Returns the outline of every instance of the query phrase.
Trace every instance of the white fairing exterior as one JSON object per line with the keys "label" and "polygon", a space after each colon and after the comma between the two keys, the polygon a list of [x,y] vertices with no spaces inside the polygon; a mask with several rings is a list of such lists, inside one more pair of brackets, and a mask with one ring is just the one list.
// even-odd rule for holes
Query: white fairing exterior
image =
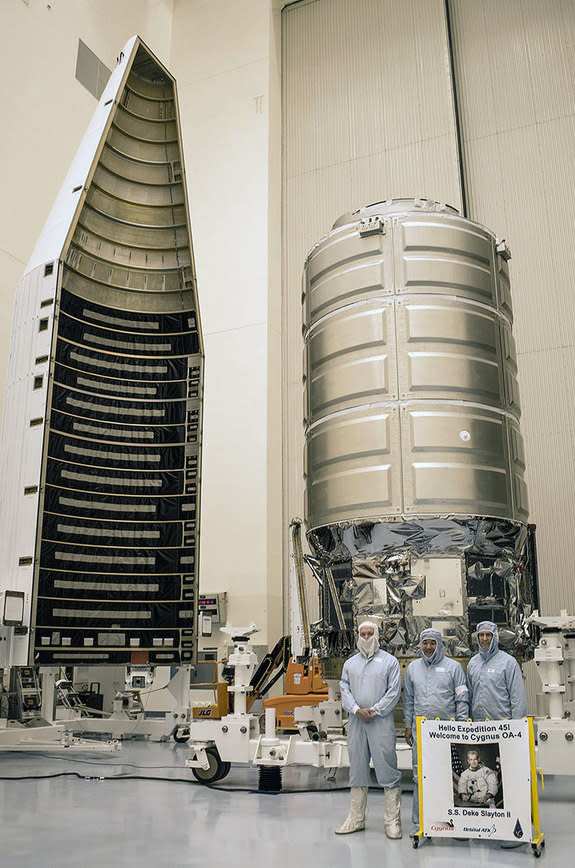
{"label": "white fairing exterior", "polygon": [[[2,542],[1,611],[3,615],[6,589],[25,593],[23,626],[29,627],[30,623],[38,506],[45,424],[49,362],[54,323],[54,306],[60,258],[100,141],[122,81],[126,65],[136,41],[134,36],[124,47],[122,60],[114,70],[52,208],[16,292],[0,444],[0,538]],[[0,666],[28,664],[29,634],[15,635],[15,627],[0,625]],[[43,376],[43,386],[34,390],[34,377]],[[48,318],[47,328],[40,329],[40,321]],[[21,558],[32,558],[30,563],[20,565]],[[46,265],[52,265],[51,274],[45,276]],[[24,494],[27,488],[35,488],[34,493]],[[45,361],[37,364],[36,359],[45,357]],[[31,426],[31,420],[43,420]]]}
{"label": "white fairing exterior", "polygon": [[[28,665],[32,663],[36,620],[34,576],[41,564],[40,545],[42,535],[43,493],[51,401],[63,270],[72,235],[77,223],[95,172],[102,149],[138,51],[147,52],[139,38],[134,36],[125,45],[45,224],[16,293],[0,447],[0,542],[2,549],[0,568],[0,667]],[[124,286],[114,287],[111,266],[107,280],[104,251],[95,257],[102,271],[94,277],[95,267],[83,279],[85,287],[94,278],[101,302],[121,311],[121,294],[126,290],[132,310],[145,311],[150,298],[160,297],[161,293],[139,292],[137,286],[129,287],[129,273]],[[178,272],[180,283],[175,292],[165,292],[157,305],[160,310],[164,304],[177,310],[193,297],[195,281],[191,276],[193,269],[188,260],[185,295],[183,269]],[[180,206],[180,248],[185,248],[189,223],[185,197]],[[98,550],[95,545],[84,558],[87,571],[98,571]],[[122,225],[129,226],[129,218],[119,219],[117,235],[113,229],[112,258],[121,242],[119,238]],[[62,640],[56,631],[51,638],[42,638],[42,644],[73,645],[72,639]],[[142,647],[129,638],[123,641],[122,653],[130,654],[130,647]],[[143,532],[134,531],[134,538],[149,536],[159,537],[159,532]],[[68,339],[81,342],[84,326],[78,320],[78,335]],[[104,543],[114,550],[114,531],[110,531]],[[75,262],[89,260],[82,250],[68,270],[72,273]],[[104,530],[92,531],[92,537],[99,533],[103,538],[108,532],[110,521]],[[195,604],[188,591],[186,607],[190,611]],[[75,451],[84,457],[95,453],[85,448]],[[23,615],[19,620],[20,594],[24,595]],[[94,527],[92,514],[85,517],[86,527]],[[9,598],[9,616],[5,615],[6,593],[14,595]],[[70,530],[78,536],[82,527],[75,523]],[[150,631],[148,643],[161,644],[163,639],[153,639]],[[80,617],[71,605],[69,619]],[[66,525],[57,525],[64,541]],[[176,127],[175,147],[179,147],[179,127]],[[132,388],[134,394],[145,394],[145,389]],[[100,558],[100,568],[113,558]],[[192,406],[188,385],[188,416]],[[68,578],[65,565],[61,573],[63,581]],[[69,648],[61,648],[60,658],[64,658]],[[103,405],[110,396],[103,388]],[[94,629],[105,630],[101,625],[103,615]],[[94,659],[105,658],[105,654],[94,653]],[[69,410],[74,417],[86,412]],[[85,646],[94,644],[95,639],[84,641]],[[182,567],[182,571],[193,572],[192,567]],[[178,643],[171,639],[169,644],[176,648]],[[143,181],[139,188],[147,195]],[[148,224],[153,228],[153,217],[149,217]],[[179,295],[176,304],[171,300],[174,295]],[[97,372],[92,381],[93,389],[97,380]],[[148,164],[155,170],[156,164],[151,160]],[[194,454],[199,462],[199,446]],[[90,460],[80,456],[78,463]],[[117,382],[121,382],[121,375],[116,372]],[[145,267],[140,267],[139,274],[145,273]],[[174,124],[178,123],[176,106]],[[133,273],[139,273],[137,262]],[[121,518],[134,518],[128,513]],[[159,454],[152,459],[160,462]],[[173,522],[183,527],[184,522]],[[192,471],[186,471],[187,480]],[[165,658],[173,656],[166,651]]]}
{"label": "white fairing exterior", "polygon": [[[52,273],[44,277],[44,264],[28,270],[17,289],[13,321],[14,325],[8,366],[1,441],[0,488],[2,499],[0,507],[0,538],[2,542],[2,613],[4,613],[4,596],[7,589],[25,593],[23,625],[29,625],[38,503],[45,421],[49,359],[53,328],[53,305],[42,307],[42,303],[55,297],[57,278],[57,258]],[[25,665],[27,661],[28,635],[14,635],[14,626],[1,628],[0,665]],[[43,376],[43,387],[34,389],[34,378]],[[48,327],[40,331],[40,321],[46,319]],[[30,558],[30,563],[19,565],[21,558]],[[34,363],[37,358],[46,358],[42,363]],[[39,419],[41,423],[31,425],[31,421]],[[25,489],[35,489],[26,495]]]}
{"label": "white fairing exterior", "polygon": [[94,162],[94,157],[109,119],[122,84],[127,65],[137,40],[134,35],[125,45],[120,56],[120,61],[112,73],[76,154],[73,160],[42,231],[34,248],[23,279],[25,280],[30,271],[45,263],[58,258],[61,254],[72,222],[78,208],[80,198]]}

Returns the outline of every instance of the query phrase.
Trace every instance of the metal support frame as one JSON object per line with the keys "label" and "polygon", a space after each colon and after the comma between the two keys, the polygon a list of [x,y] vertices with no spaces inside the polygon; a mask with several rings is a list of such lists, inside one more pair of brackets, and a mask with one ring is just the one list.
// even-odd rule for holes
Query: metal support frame
{"label": "metal support frame", "polygon": [[537,765],[544,774],[575,774],[575,730],[573,690],[573,671],[575,664],[575,617],[562,610],[559,616],[541,616],[536,610],[528,620],[540,628],[541,636],[535,652],[535,659],[542,684],[542,691],[547,701],[547,716],[535,719],[537,747]]}
{"label": "metal support frame", "polygon": [[[329,690],[328,699],[315,706],[300,706],[295,708],[294,717],[299,729],[299,735],[279,736],[276,729],[275,709],[271,708],[265,710],[265,732],[259,733],[259,718],[246,712],[243,690],[234,691],[236,703],[239,697],[240,704],[236,711],[217,720],[192,720],[190,727],[190,754],[186,760],[186,767],[206,770],[208,766],[206,751],[215,747],[222,761],[247,763],[259,767],[280,767],[288,765],[308,765],[330,771],[349,766],[347,740],[343,729],[341,704],[334,682],[328,682]],[[228,627],[225,631],[234,636],[234,652],[228,660],[236,670],[236,682],[242,689],[246,683],[246,665],[251,653],[246,650],[247,631]],[[411,750],[405,745],[398,745],[398,767],[409,770],[411,763]]]}

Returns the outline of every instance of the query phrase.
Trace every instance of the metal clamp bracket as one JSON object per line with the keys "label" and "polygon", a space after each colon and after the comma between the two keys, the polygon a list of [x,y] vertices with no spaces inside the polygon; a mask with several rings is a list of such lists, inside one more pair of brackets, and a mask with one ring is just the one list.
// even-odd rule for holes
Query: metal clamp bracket
{"label": "metal clamp bracket", "polygon": [[379,215],[375,215],[373,216],[365,217],[360,220],[359,227],[359,233],[360,237],[364,237],[376,234],[385,234],[385,224],[383,218]]}

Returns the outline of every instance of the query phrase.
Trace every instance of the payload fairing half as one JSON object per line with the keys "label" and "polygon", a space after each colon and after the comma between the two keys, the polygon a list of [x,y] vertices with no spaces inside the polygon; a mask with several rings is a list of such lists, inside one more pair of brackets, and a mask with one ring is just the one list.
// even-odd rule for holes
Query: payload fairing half
{"label": "payload fairing half", "polygon": [[17,291],[2,432],[0,486],[2,512],[0,517],[3,665],[106,663],[192,663],[195,649],[203,372],[203,351],[183,163],[175,80],[136,36],[124,48],[60,192]]}
{"label": "payload fairing half", "polygon": [[501,644],[519,655],[529,654],[533,643],[524,619],[538,606],[534,531],[527,523],[528,512],[508,268],[509,250],[486,228],[462,217],[452,208],[427,200],[399,199],[378,203],[342,217],[308,255],[305,268],[306,422],[307,535],[316,559],[309,560],[321,584],[321,619],[315,626],[314,645],[322,657],[343,657],[354,646],[353,627],[367,614],[379,617],[384,645],[399,654],[417,655],[419,630],[432,625],[441,631],[450,654],[464,657],[472,653],[471,634],[479,620],[490,619],[500,626]]}

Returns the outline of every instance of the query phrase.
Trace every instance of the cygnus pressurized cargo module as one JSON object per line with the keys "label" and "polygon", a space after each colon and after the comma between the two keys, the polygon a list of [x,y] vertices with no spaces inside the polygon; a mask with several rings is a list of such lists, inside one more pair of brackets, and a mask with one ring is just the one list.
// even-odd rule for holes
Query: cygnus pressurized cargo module
{"label": "cygnus pressurized cargo module", "polygon": [[450,654],[467,657],[471,652],[470,636],[477,622],[488,618],[500,626],[502,644],[517,653],[527,652],[531,642],[523,620],[537,605],[535,545],[528,510],[508,267],[509,251],[487,228],[462,217],[451,207],[426,200],[401,199],[378,203],[341,217],[308,254],[305,269],[306,520],[321,589],[321,619],[315,627],[315,645],[323,657],[344,657],[354,645],[351,632],[358,618],[372,613],[380,617],[383,643],[398,653],[416,654],[419,630],[432,625],[441,631]]}

